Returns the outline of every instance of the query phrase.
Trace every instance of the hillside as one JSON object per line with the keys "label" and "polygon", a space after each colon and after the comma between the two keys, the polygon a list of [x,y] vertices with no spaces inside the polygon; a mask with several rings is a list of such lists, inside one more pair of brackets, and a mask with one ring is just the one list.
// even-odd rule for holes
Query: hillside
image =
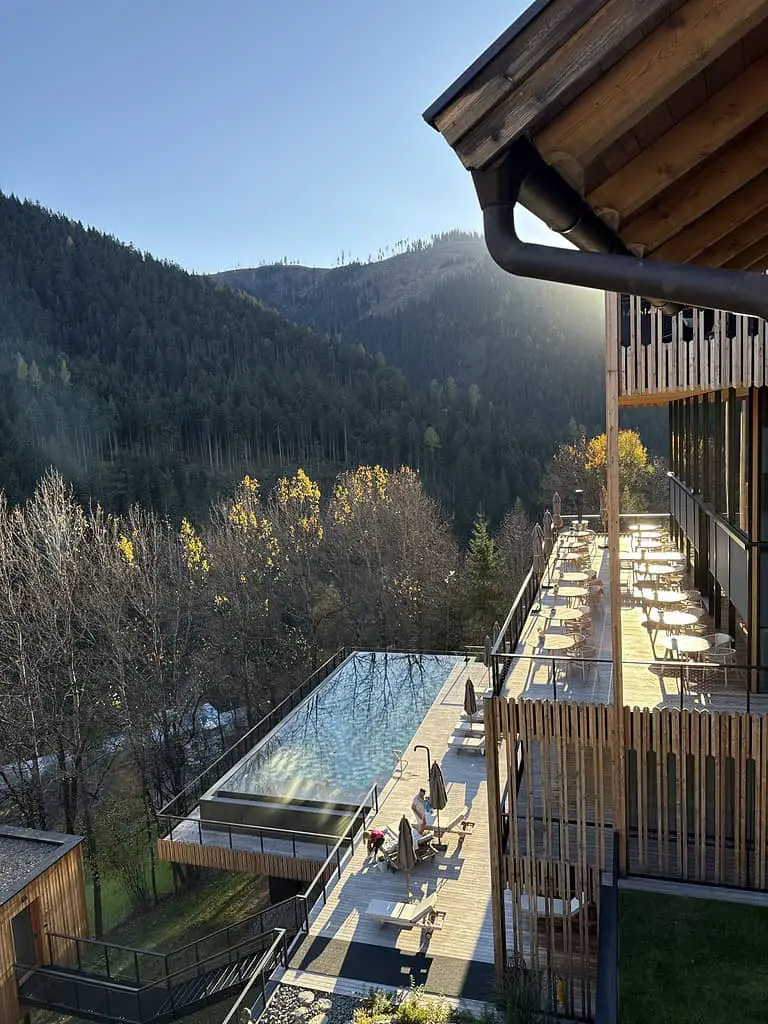
{"label": "hillside", "polygon": [[420,403],[397,370],[382,366],[356,348],[319,336],[223,286],[192,275],[36,205],[0,195],[0,381],[5,399],[0,408],[0,480],[12,500],[26,496],[45,467],[53,462],[75,485],[79,493],[120,511],[135,500],[175,515],[204,511],[212,497],[248,469],[273,476],[297,464],[329,472],[364,461],[397,462],[419,457],[406,443],[416,430],[419,442],[426,426]]}

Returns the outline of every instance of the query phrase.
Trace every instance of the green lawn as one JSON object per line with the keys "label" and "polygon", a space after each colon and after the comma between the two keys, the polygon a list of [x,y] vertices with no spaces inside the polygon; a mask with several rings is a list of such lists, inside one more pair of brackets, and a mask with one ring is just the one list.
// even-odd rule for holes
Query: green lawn
{"label": "green lawn", "polygon": [[768,909],[704,900],[634,892],[621,893],[619,952],[620,1024],[764,1024],[768,1019]]}
{"label": "green lawn", "polygon": [[[153,950],[169,950],[200,938],[209,932],[254,913],[268,902],[267,879],[242,874],[209,871],[195,889],[163,897],[157,906],[131,915],[103,937],[107,940],[117,944]],[[220,1024],[232,999],[184,1019],[189,1024]],[[35,1024],[64,1024],[75,1019],[51,1014],[39,1013],[34,1016]],[[115,891],[115,902],[110,904],[112,913],[117,914],[121,903]]]}

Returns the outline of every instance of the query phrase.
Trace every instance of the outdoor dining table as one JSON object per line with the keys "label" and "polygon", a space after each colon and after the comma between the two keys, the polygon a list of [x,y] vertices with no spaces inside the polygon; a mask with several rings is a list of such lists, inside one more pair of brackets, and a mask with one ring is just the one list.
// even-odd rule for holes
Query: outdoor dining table
{"label": "outdoor dining table", "polygon": [[685,635],[686,634],[670,636],[665,634],[657,639],[657,643],[663,648],[668,651],[690,654],[701,654],[711,649],[710,641],[704,637]]}
{"label": "outdoor dining table", "polygon": [[656,537],[641,535],[638,541],[638,547],[640,551],[658,549],[662,547],[662,541]]}
{"label": "outdoor dining table", "polygon": [[586,587],[575,585],[570,585],[560,586],[557,589],[557,593],[553,593],[553,598],[562,597],[568,599],[573,599],[586,598],[588,594]]}
{"label": "outdoor dining table", "polygon": [[665,576],[674,574],[679,571],[679,567],[672,564],[659,563],[653,562],[641,562],[636,565],[636,570],[640,575],[655,576]]}
{"label": "outdoor dining table", "polygon": [[633,551],[622,551],[619,555],[620,562],[631,563],[642,561],[642,556],[639,552]]}
{"label": "outdoor dining table", "polygon": [[686,561],[686,556],[680,552],[672,551],[649,550],[641,556],[634,552],[638,559],[648,562],[660,562],[679,565]]}
{"label": "outdoor dining table", "polygon": [[640,524],[636,523],[630,525],[628,529],[630,533],[643,533],[652,534],[661,533],[661,527],[657,525],[647,524]]}
{"label": "outdoor dining table", "polygon": [[699,620],[700,616],[694,612],[671,609],[672,610],[665,610],[651,609],[648,617],[650,622],[669,627],[685,629],[696,624]]}
{"label": "outdoor dining table", "polygon": [[547,612],[545,617],[555,622],[579,621],[588,614],[588,609],[563,606],[552,606]]}
{"label": "outdoor dining table", "polygon": [[588,581],[590,577],[588,573],[580,571],[565,571],[560,576],[561,580],[566,583],[584,583]]}
{"label": "outdoor dining table", "polygon": [[659,590],[652,588],[640,588],[640,594],[643,600],[648,604],[652,606],[669,605],[684,603],[688,598],[687,594],[682,591],[668,590]]}
{"label": "outdoor dining table", "polygon": [[567,651],[573,648],[576,644],[576,639],[573,635],[558,633],[554,633],[545,632],[540,639],[540,645],[543,650],[550,651]]}

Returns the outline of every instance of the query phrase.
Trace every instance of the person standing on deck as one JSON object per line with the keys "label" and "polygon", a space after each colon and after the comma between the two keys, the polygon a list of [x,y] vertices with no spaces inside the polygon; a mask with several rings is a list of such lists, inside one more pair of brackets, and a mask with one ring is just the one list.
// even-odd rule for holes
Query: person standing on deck
{"label": "person standing on deck", "polygon": [[411,809],[416,820],[417,830],[420,835],[424,833],[427,824],[426,791],[422,786],[412,800]]}

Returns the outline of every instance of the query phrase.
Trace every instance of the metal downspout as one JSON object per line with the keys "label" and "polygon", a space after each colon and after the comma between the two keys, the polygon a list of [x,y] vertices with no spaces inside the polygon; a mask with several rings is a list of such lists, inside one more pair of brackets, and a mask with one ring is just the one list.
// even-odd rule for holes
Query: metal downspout
{"label": "metal downspout", "polygon": [[[538,169],[529,153],[512,148],[500,164],[487,170],[473,172],[473,179],[483,213],[486,245],[492,258],[506,273],[608,291],[650,297],[671,311],[677,306],[713,308],[768,319],[768,276],[762,274],[648,260],[619,252],[576,251],[521,241],[515,231],[514,210],[522,191],[536,190]],[[573,216],[573,224],[553,224],[550,217],[544,218],[565,236],[582,242],[581,217],[573,191],[561,181],[562,190],[570,204],[564,209]],[[563,209],[554,198],[553,207],[556,214]],[[599,219],[587,208],[593,219]]]}

